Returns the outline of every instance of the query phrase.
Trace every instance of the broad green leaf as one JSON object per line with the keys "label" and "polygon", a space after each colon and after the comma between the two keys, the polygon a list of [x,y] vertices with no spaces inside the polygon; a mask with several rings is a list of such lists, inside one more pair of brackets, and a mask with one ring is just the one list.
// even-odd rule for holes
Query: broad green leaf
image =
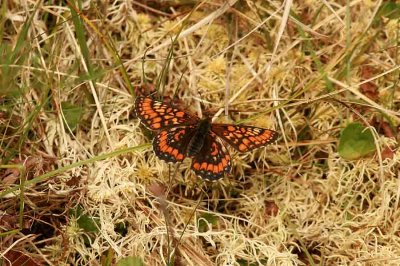
{"label": "broad green leaf", "polygon": [[98,232],[98,228],[96,225],[98,219],[90,217],[90,216],[84,214],[79,217],[77,221],[80,228],[81,228],[86,232]]}
{"label": "broad green leaf", "polygon": [[345,159],[351,160],[358,159],[371,153],[376,149],[373,136],[370,130],[359,123],[350,123],[342,132],[340,138],[339,146],[338,150],[341,157]]}
{"label": "broad green leaf", "polygon": [[89,215],[83,214],[83,210],[82,207],[78,206],[77,205],[76,209],[71,210],[71,212],[70,212],[72,216],[77,217],[77,222],[80,228],[81,228],[86,232],[98,232],[98,229],[99,219],[94,217],[90,217]]}

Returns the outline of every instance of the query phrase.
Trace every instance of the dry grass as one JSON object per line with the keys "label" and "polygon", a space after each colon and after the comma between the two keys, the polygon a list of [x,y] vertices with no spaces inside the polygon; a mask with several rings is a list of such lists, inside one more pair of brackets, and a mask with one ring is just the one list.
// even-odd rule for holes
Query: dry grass
{"label": "dry grass", "polygon": [[[0,12],[1,58],[1,182],[0,214],[1,242],[0,258],[5,265],[22,263],[60,265],[115,265],[130,257],[138,265],[217,265],[400,265],[400,259],[400,154],[398,149],[400,112],[399,65],[399,19],[381,12],[382,1],[247,1],[231,0],[229,5],[223,1],[183,2],[177,1],[88,1],[68,4],[31,1],[4,1]],[[231,175],[214,184],[203,182],[189,170],[190,160],[175,168],[159,160],[150,149],[151,135],[134,116],[133,105],[135,95],[155,90],[179,106],[198,114],[213,113],[218,121],[234,121],[278,130],[280,136],[277,143],[250,153],[239,154],[232,151],[234,168]],[[342,129],[351,121],[358,121],[374,129],[377,152],[361,159],[349,161],[339,156],[337,143]]]}

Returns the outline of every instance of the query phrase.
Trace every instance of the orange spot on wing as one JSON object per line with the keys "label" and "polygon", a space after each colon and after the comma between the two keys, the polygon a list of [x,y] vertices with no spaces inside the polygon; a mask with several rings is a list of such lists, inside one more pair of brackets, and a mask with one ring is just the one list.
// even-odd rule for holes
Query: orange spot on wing
{"label": "orange spot on wing", "polygon": [[212,150],[211,154],[210,152],[211,156],[216,156],[217,155],[219,150],[218,149],[217,145],[214,143],[213,143],[212,148]]}
{"label": "orange spot on wing", "polygon": [[227,166],[228,162],[226,158],[223,158],[221,161],[223,167]]}
{"label": "orange spot on wing", "polygon": [[160,117],[155,117],[152,121],[152,123],[157,123],[162,121],[162,118]]}
{"label": "orange spot on wing", "polygon": [[150,110],[153,111],[153,108],[150,106],[144,106],[140,109],[143,111],[147,111],[146,112]]}
{"label": "orange spot on wing", "polygon": [[184,117],[185,113],[181,111],[177,112],[176,112],[175,116],[176,114],[176,117],[180,117],[180,118]]}
{"label": "orange spot on wing", "polygon": [[213,165],[212,164],[208,164],[207,169],[207,171],[212,172],[213,170]]}
{"label": "orange spot on wing", "polygon": [[149,112],[149,114],[148,114],[150,119],[154,118],[159,116],[159,114],[155,112]]}
{"label": "orange spot on wing", "polygon": [[268,133],[264,135],[267,137],[268,141],[272,139],[273,138],[275,134],[271,132],[268,132]]}
{"label": "orange spot on wing", "polygon": [[166,143],[162,143],[159,147],[162,152],[166,152],[166,151],[168,147]]}
{"label": "orange spot on wing", "polygon": [[173,148],[172,147],[168,147],[166,150],[167,153],[171,154],[173,150]]}
{"label": "orange spot on wing", "polygon": [[214,165],[213,169],[213,173],[217,174],[218,173],[219,173],[218,169],[218,165]]}
{"label": "orange spot on wing", "polygon": [[248,145],[250,142],[247,138],[243,138],[245,139],[242,139],[243,144]]}
{"label": "orange spot on wing", "polygon": [[172,154],[175,158],[176,158],[179,152],[177,149],[173,149]]}
{"label": "orange spot on wing", "polygon": [[261,135],[259,136],[258,137],[259,141],[263,142],[263,143],[268,139]]}
{"label": "orange spot on wing", "polygon": [[262,142],[263,140],[264,139],[260,136],[257,136],[255,137],[257,141]]}
{"label": "orange spot on wing", "polygon": [[179,141],[180,135],[181,135],[179,131],[178,134],[177,132],[174,136],[174,139],[177,141]]}
{"label": "orange spot on wing", "polygon": [[227,127],[227,130],[230,131],[235,131],[235,127],[230,125],[230,126]]}
{"label": "orange spot on wing", "polygon": [[201,168],[200,169],[202,170],[205,169],[203,170],[207,169],[207,164],[208,163],[204,162],[201,164]]}
{"label": "orange spot on wing", "polygon": [[156,123],[152,124],[152,127],[155,129],[157,129],[161,128],[161,124],[159,123]]}
{"label": "orange spot on wing", "polygon": [[200,168],[200,164],[199,163],[195,163],[194,162],[193,167],[195,170],[199,170]]}
{"label": "orange spot on wing", "polygon": [[177,160],[183,160],[184,159],[184,155],[182,154],[178,154],[176,157]]}
{"label": "orange spot on wing", "polygon": [[221,161],[218,165],[218,172],[222,172],[224,167],[223,166]]}
{"label": "orange spot on wing", "polygon": [[240,151],[245,151],[247,148],[247,146],[243,144],[240,144],[238,148],[239,148]]}

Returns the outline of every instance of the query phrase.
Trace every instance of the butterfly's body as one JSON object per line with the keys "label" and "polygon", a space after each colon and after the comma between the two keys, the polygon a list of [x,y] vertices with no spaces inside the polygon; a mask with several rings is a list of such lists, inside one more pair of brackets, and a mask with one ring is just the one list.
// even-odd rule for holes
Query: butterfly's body
{"label": "butterfly's body", "polygon": [[268,144],[275,140],[277,136],[276,132],[271,130],[256,127],[225,124],[213,124],[209,118],[201,119],[160,101],[156,101],[148,97],[137,97],[135,104],[136,114],[143,124],[150,129],[158,132],[153,141],[153,150],[158,157],[168,162],[181,162],[187,157],[192,158],[192,169],[198,175],[207,180],[216,180],[222,177],[225,173],[229,173],[231,169],[231,158],[227,150],[220,142],[217,137],[219,137],[240,152],[246,152]]}
{"label": "butterfly's body", "polygon": [[201,119],[197,127],[193,132],[193,133],[188,135],[192,135],[192,137],[188,145],[187,150],[187,156],[189,157],[193,157],[197,155],[200,151],[204,145],[204,143],[206,140],[207,135],[208,135],[211,128],[211,123],[210,119],[203,119],[202,121]]}

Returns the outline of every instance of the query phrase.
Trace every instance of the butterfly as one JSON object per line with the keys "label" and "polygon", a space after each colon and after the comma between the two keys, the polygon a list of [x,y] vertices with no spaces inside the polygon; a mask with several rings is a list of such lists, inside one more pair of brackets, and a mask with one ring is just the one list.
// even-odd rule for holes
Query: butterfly
{"label": "butterfly", "polygon": [[198,176],[209,181],[214,181],[223,177],[225,173],[230,173],[231,167],[231,158],[227,150],[220,140],[221,139],[240,152],[247,152],[266,145],[276,140],[278,135],[276,131],[257,127],[240,125],[212,123],[210,118],[201,119],[196,116],[184,111],[164,102],[158,101],[148,97],[138,96],[135,102],[135,111],[142,124],[151,130],[157,132],[152,143],[154,151],[157,157],[165,161],[174,163],[181,162],[186,158],[192,158],[191,168]]}

